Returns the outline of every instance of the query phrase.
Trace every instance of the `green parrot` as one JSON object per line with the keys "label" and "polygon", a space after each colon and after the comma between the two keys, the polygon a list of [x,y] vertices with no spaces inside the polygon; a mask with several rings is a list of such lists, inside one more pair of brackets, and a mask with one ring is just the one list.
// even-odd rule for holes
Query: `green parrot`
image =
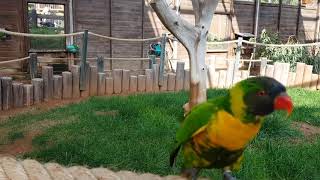
{"label": "green parrot", "polygon": [[211,99],[194,107],[186,116],[176,134],[176,145],[170,156],[170,166],[172,167],[176,157],[180,149],[182,150],[183,160],[182,171],[182,175],[189,178],[196,179],[200,170],[205,169],[216,168],[224,170],[224,179],[235,179],[231,173],[234,170],[239,170],[244,150],[248,144],[258,133],[265,116],[270,114],[276,110],[286,110],[289,116],[293,109],[293,104],[291,99],[286,92],[286,88],[279,82],[273,78],[265,77],[253,77],[239,82],[228,91],[227,95],[215,99]]}

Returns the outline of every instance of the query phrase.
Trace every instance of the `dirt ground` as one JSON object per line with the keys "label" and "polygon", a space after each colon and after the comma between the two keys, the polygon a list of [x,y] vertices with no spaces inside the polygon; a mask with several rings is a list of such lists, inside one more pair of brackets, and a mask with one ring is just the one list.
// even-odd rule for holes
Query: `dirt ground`
{"label": "dirt ground", "polygon": [[88,98],[77,98],[79,99],[61,100],[50,100],[50,102],[43,102],[40,104],[35,105],[28,107],[17,108],[6,111],[0,111],[0,121],[2,121],[2,122],[14,116],[25,113],[38,114],[42,112],[44,112],[54,108],[64,106],[70,104],[78,103]]}
{"label": "dirt ground", "polygon": [[[33,128],[26,134],[21,138],[17,139],[13,142],[11,144],[1,145],[0,146],[0,154],[3,155],[14,155],[14,156],[28,152],[32,152],[32,141],[34,137],[41,135],[44,130],[52,126],[57,125],[57,123],[53,123],[50,121],[41,121],[40,126],[38,122],[37,125],[41,128]],[[19,108],[13,109],[6,111],[1,112],[0,117],[0,121],[5,121],[14,116],[25,113],[38,114],[49,110],[55,108],[65,106],[65,105],[78,103],[87,98],[78,98],[80,99],[64,100],[51,100],[50,102],[46,102],[28,107]],[[8,132],[5,129],[0,131],[1,134]],[[31,123],[30,127],[34,125],[32,124]]]}
{"label": "dirt ground", "polygon": [[310,124],[303,122],[294,122],[293,121],[292,126],[297,129],[301,132],[303,133],[303,134],[306,138],[308,140],[312,141],[316,136],[320,134],[320,127],[314,126]]}

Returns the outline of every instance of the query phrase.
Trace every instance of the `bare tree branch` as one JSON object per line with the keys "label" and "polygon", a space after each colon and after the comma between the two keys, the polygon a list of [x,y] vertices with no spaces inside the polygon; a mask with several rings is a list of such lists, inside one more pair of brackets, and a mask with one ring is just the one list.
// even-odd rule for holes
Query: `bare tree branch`
{"label": "bare tree branch", "polygon": [[195,25],[190,24],[175,13],[169,6],[166,0],[151,0],[150,4],[151,6],[157,14],[159,18],[169,31],[175,35],[188,51],[189,56],[190,70],[190,97],[189,102],[184,107],[187,112],[194,106],[206,100],[206,75],[207,77],[205,60],[206,54],[206,39],[210,28],[213,15],[216,8],[219,0],[191,0],[194,12],[195,18]]}
{"label": "bare tree branch", "polygon": [[198,0],[203,2],[201,3],[200,4],[200,23],[201,25],[207,27],[205,28],[210,28],[212,19],[216,8],[218,4],[218,0],[200,0]]}
{"label": "bare tree branch", "polygon": [[192,0],[192,4],[195,17],[195,23],[197,26],[200,22],[200,5],[199,0]]}
{"label": "bare tree branch", "polygon": [[175,38],[176,36],[180,42],[189,50],[194,47],[193,46],[193,41],[194,43],[197,38],[198,34],[199,34],[192,24],[189,23],[176,14],[174,10],[171,9],[165,0],[151,0],[149,3],[150,5],[154,10],[157,14],[159,18],[165,26],[170,32],[174,34]]}

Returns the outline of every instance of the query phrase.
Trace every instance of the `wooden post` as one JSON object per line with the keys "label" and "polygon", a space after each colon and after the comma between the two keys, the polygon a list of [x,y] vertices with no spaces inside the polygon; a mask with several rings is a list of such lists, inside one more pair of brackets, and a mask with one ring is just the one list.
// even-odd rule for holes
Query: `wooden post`
{"label": "wooden post", "polygon": [[146,88],[146,75],[139,75],[138,78],[138,88],[137,88],[139,92],[145,92]]}
{"label": "wooden post", "polygon": [[218,71],[215,72],[214,81],[214,88],[218,88],[219,82],[219,80],[220,72]]}
{"label": "wooden post", "polygon": [[266,72],[267,62],[267,58],[263,58],[265,57],[261,58],[260,72],[260,76],[265,76]]}
{"label": "wooden post", "polygon": [[309,65],[306,65],[304,70],[302,87],[305,88],[309,88],[311,84],[312,76],[312,72],[313,66]]}
{"label": "wooden post", "polygon": [[106,89],[105,87],[106,91],[107,96],[108,95],[112,95],[113,93],[114,85],[114,81],[112,77],[106,77],[105,81],[106,79]]}
{"label": "wooden post", "polygon": [[72,66],[75,65],[75,59],[74,61],[75,55],[72,53],[67,53],[68,68],[69,71],[71,71]]}
{"label": "wooden post", "polygon": [[98,88],[97,81],[98,76],[97,67],[95,66],[90,66],[90,96],[94,96],[97,95],[97,86]]}
{"label": "wooden post", "polygon": [[70,72],[62,72],[63,82],[63,96],[62,94],[63,99],[68,99],[72,98],[72,73]]}
{"label": "wooden post", "polygon": [[73,65],[71,66],[72,80],[72,94],[73,98],[79,98],[80,96],[80,67],[77,65]]}
{"label": "wooden post", "polygon": [[97,59],[97,64],[98,72],[100,73],[104,73],[104,58],[101,56],[100,55]]}
{"label": "wooden post", "polygon": [[106,74],[104,73],[100,73],[102,72],[98,73],[98,95],[101,96],[105,94],[106,88]]}
{"label": "wooden post", "polygon": [[[85,77],[85,83],[84,81],[85,90],[84,90],[80,91],[81,98],[82,97],[88,97],[90,94],[90,69],[91,71],[89,64],[87,63],[86,62],[84,75]],[[80,67],[80,80],[81,78],[81,65]],[[81,90],[81,86],[80,89]],[[81,80],[80,81],[81,83]]]}
{"label": "wooden post", "polygon": [[320,90],[320,75],[318,75],[318,81],[317,86],[317,90]]}
{"label": "wooden post", "polygon": [[168,74],[164,74],[163,79],[163,84],[164,85],[160,86],[160,91],[167,91],[168,79]]}
{"label": "wooden post", "polygon": [[153,69],[152,67],[153,73],[153,90],[154,92],[158,92],[159,90],[159,65],[157,64],[153,64]]}
{"label": "wooden post", "polygon": [[176,75],[173,73],[168,73],[168,83],[167,87],[168,91],[174,91],[175,89],[175,85]]}
{"label": "wooden post", "polygon": [[153,90],[153,73],[152,69],[147,69],[145,70],[146,80],[146,92],[152,92]]}
{"label": "wooden post", "polygon": [[223,70],[220,70],[219,73],[218,89],[219,88],[225,88],[227,75],[227,71]]}
{"label": "wooden post", "polygon": [[80,90],[88,90],[89,87],[86,86],[86,77],[87,71],[86,69],[88,68],[86,60],[87,60],[87,53],[88,37],[88,30],[84,30],[83,38],[82,43],[82,51],[81,55],[80,70]]}
{"label": "wooden post", "polygon": [[236,56],[234,66],[232,80],[232,84],[234,84],[234,82],[237,72],[238,71],[240,62],[241,56],[242,47],[243,37],[239,37],[238,40],[236,52]]}
{"label": "wooden post", "polygon": [[243,80],[248,78],[249,76],[249,71],[244,70],[242,71],[241,72],[241,79],[243,79]]}
{"label": "wooden post", "polygon": [[42,77],[44,84],[44,101],[48,102],[51,98],[52,100],[53,94],[53,67],[49,66],[43,66],[42,69]]}
{"label": "wooden post", "polygon": [[181,91],[184,87],[183,88],[184,78],[184,69],[185,63],[183,62],[177,62],[176,75],[175,91]]}
{"label": "wooden post", "polygon": [[288,81],[290,68],[290,64],[288,63],[283,63],[282,66],[282,73],[280,81],[284,86],[287,86],[288,85]]}
{"label": "wooden post", "polygon": [[114,93],[116,94],[120,94],[122,90],[122,70],[120,69],[114,69],[113,71],[114,87]]}
{"label": "wooden post", "polygon": [[13,107],[17,108],[22,107],[23,107],[23,84],[21,83],[14,83],[12,84],[13,98]]}
{"label": "wooden post", "polygon": [[36,53],[31,53],[30,55],[29,64],[30,78],[33,79],[37,77],[37,62],[38,64],[37,55]]}
{"label": "wooden post", "polygon": [[288,84],[287,86],[289,87],[293,87],[294,85],[296,73],[290,72],[289,71],[288,81],[287,85]]}
{"label": "wooden post", "polygon": [[159,81],[158,85],[161,85],[159,86],[163,85],[163,79],[164,67],[166,55],[166,50],[167,34],[165,33],[162,34],[161,45],[161,51],[160,60],[159,75]]}
{"label": "wooden post", "polygon": [[129,85],[130,81],[129,83],[130,79],[130,70],[123,70],[122,81],[122,93],[128,93],[129,91],[129,87],[130,83]]}
{"label": "wooden post", "polygon": [[10,77],[1,77],[2,85],[2,102],[3,110],[9,110],[12,106],[12,99],[13,101],[12,94],[12,78]]}
{"label": "wooden post", "polygon": [[296,68],[296,75],[295,80],[294,87],[302,87],[304,73],[305,67],[305,63],[297,63]]}
{"label": "wooden post", "polygon": [[39,78],[35,78],[33,79],[32,80],[33,88],[34,92],[33,90],[34,99],[33,97],[34,101],[34,104],[37,104],[42,102],[43,100],[43,79]]}
{"label": "wooden post", "polygon": [[226,77],[226,81],[225,88],[227,88],[231,87],[234,82],[235,84],[236,75],[237,71],[234,71],[233,67],[234,69],[235,67],[235,61],[231,60],[228,60],[227,62],[228,64]]}
{"label": "wooden post", "polygon": [[267,65],[266,67],[266,71],[265,76],[272,77],[273,79],[274,73],[274,65]]}
{"label": "wooden post", "polygon": [[242,80],[241,77],[241,71],[238,71],[238,73],[236,75],[234,83],[235,84],[241,81]]}
{"label": "wooden post", "polygon": [[318,74],[312,74],[312,79],[310,88],[313,90],[317,90],[318,78]]}
{"label": "wooden post", "polygon": [[137,76],[130,76],[130,93],[134,93],[137,92],[137,83],[138,79]]}
{"label": "wooden post", "polygon": [[106,73],[106,77],[112,77],[112,70],[106,70],[105,73]]}
{"label": "wooden post", "polygon": [[23,87],[23,102],[24,106],[29,106],[33,105],[33,100],[34,102],[33,97],[34,97],[33,90],[34,92],[33,87],[33,85],[31,84],[24,84]]}
{"label": "wooden post", "polygon": [[210,88],[214,88],[215,86],[214,81],[214,77],[216,73],[215,72],[215,63],[211,63],[213,64],[208,65],[208,70],[207,72],[208,76],[207,74],[208,85],[207,89]]}
{"label": "wooden post", "polygon": [[152,69],[152,65],[155,64],[156,64],[156,56],[154,55],[150,55],[149,58],[150,58],[149,61],[149,69]]}
{"label": "wooden post", "polygon": [[0,77],[0,112],[2,109],[2,81]]}
{"label": "wooden post", "polygon": [[[53,82],[54,90],[54,96],[53,94],[54,99],[61,100],[62,98],[63,84],[63,80],[62,76],[58,75],[54,75],[53,78],[54,84]],[[73,67],[70,68],[73,69]]]}
{"label": "wooden post", "polygon": [[184,75],[185,73],[184,80],[184,90],[188,91],[190,88],[190,70],[185,70]]}
{"label": "wooden post", "polygon": [[281,78],[283,70],[283,63],[277,62],[275,62],[274,65],[274,76],[273,74],[274,79],[278,80],[280,83],[281,79]]}

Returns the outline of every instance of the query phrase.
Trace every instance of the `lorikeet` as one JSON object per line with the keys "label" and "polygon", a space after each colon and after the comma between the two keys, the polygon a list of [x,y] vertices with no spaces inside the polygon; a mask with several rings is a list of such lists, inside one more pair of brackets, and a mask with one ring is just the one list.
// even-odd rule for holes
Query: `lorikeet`
{"label": "lorikeet", "polygon": [[228,91],[227,95],[215,99],[211,99],[194,107],[186,116],[176,134],[176,145],[170,157],[170,165],[172,166],[181,147],[184,160],[182,170],[183,175],[192,179],[196,179],[200,169],[207,168],[205,169],[215,168],[224,169],[224,179],[233,179],[230,171],[239,169],[242,156],[244,150],[250,141],[256,136],[260,129],[262,123],[265,116],[276,110],[286,110],[289,116],[293,109],[293,104],[290,97],[286,94],[286,88],[279,82],[272,78],[266,77],[252,77],[238,83]]}

